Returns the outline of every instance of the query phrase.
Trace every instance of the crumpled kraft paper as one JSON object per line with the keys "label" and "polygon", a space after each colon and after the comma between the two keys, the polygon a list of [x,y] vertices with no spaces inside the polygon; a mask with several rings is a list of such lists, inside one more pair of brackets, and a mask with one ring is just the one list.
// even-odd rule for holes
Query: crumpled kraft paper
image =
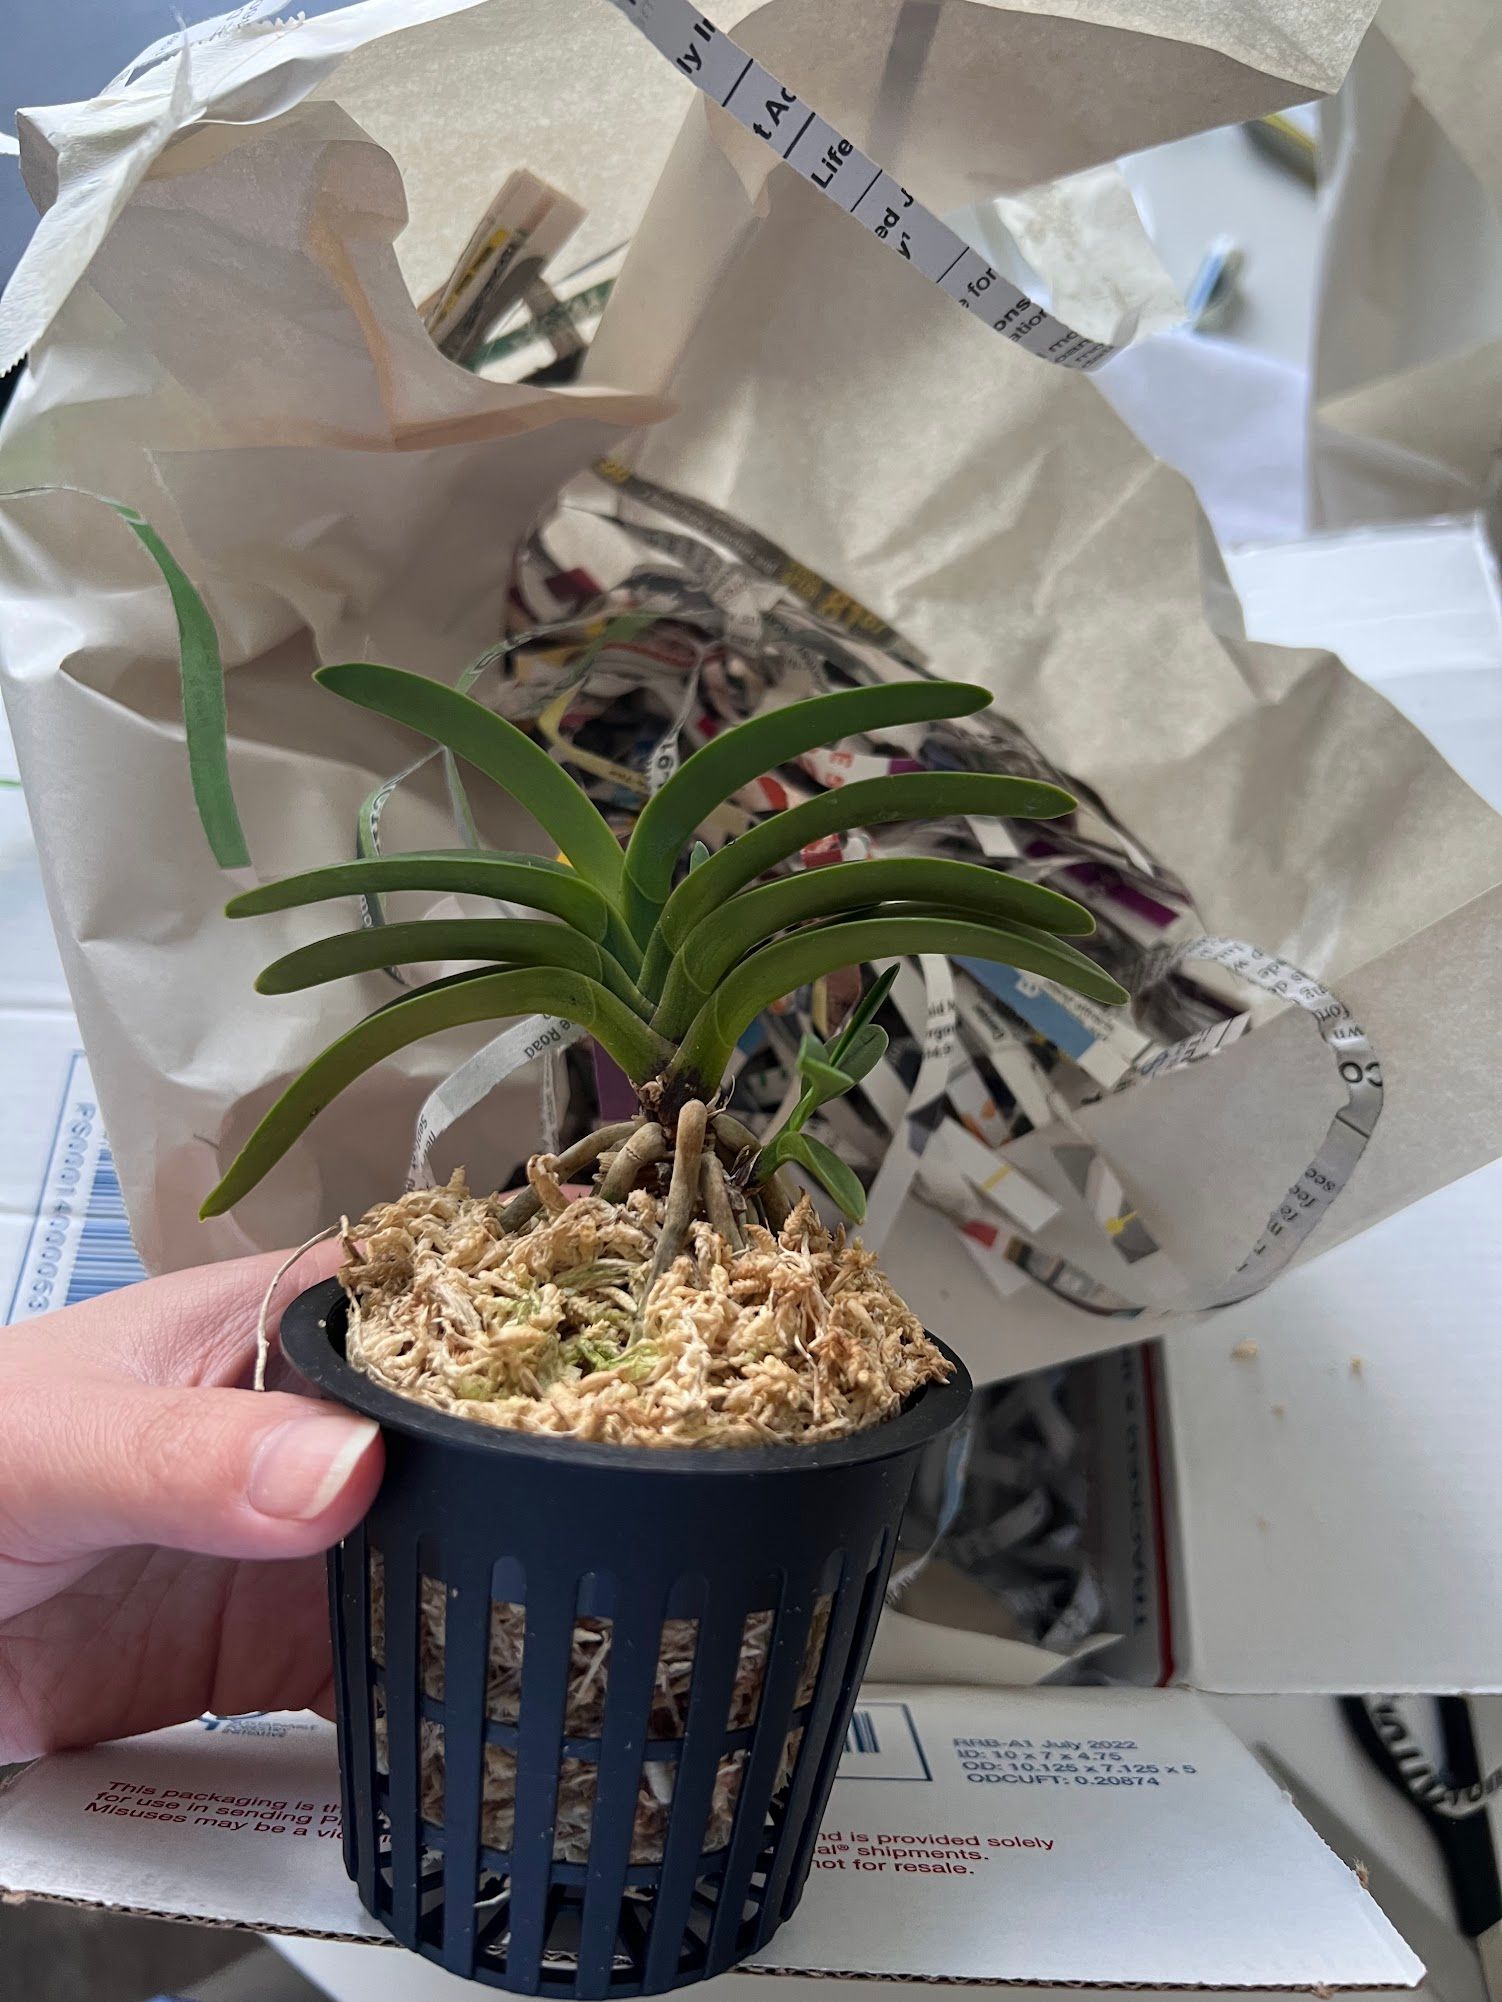
{"label": "crumpled kraft paper", "polygon": [[1495,498],[1499,445],[1496,412],[1502,404],[1502,152],[1494,106],[1502,79],[1502,19],[1488,0],[1386,0],[1339,97],[1325,108],[1322,141],[1328,180],[1316,294],[1312,392],[1316,419],[1310,454],[1311,515],[1318,527],[1334,528],[1476,510]]}
{"label": "crumpled kraft paper", "polygon": [[[251,25],[190,48],[92,103],[27,113],[23,171],[46,216],[0,310],[0,372],[37,340],[139,184],[177,132],[204,115],[237,123],[274,118],[309,96],[334,99],[401,163],[410,215],[399,256],[415,298],[439,282],[509,167],[522,160],[547,179],[561,176],[591,211],[574,245],[580,262],[630,237],[689,95],[680,78],[601,0],[567,9],[539,0],[368,0],[317,19]],[[1126,152],[1336,88],[1354,53],[1375,0],[1333,0],[1315,12],[1292,0],[1077,0],[1043,9],[1025,0],[722,0],[713,17],[796,90],[806,87],[826,115],[940,210],[1100,164]]]}
{"label": "crumpled kraft paper", "polygon": [[[1329,655],[1270,648],[1213,633],[1200,606],[1199,517],[1184,483],[1146,455],[1088,382],[1026,368],[907,273],[849,253],[833,217],[798,184],[780,180],[754,209],[715,144],[719,113],[689,122],[638,236],[588,367],[590,380],[636,381],[673,400],[678,411],[634,443],[639,470],[728,509],[850,588],[927,651],[934,671],[979,679],[1043,750],[1096,788],[1191,889],[1208,925],[1275,951],[1328,982],[1355,1010],[1383,1057],[1389,1088],[1381,1123],[1345,1194],[1313,1243],[1331,1243],[1495,1153],[1502,1103],[1473,1060],[1491,1011],[1480,966],[1502,901],[1502,824],[1408,724]],[[1288,1014],[1215,1061],[1088,1107],[1079,1122],[1123,1177],[1178,1270],[1207,1290],[1230,1273],[1324,1130],[1342,1090],[1308,1022]],[[1110,1342],[1110,1328],[1031,1293],[1002,1309],[955,1266],[946,1226],[914,1205],[884,1254],[896,1280],[937,1328],[961,1335],[974,1366],[991,1376]],[[1045,1188],[1059,1184],[1049,1134],[1033,1134],[1008,1151]],[[1082,1237],[1056,1248],[1108,1284],[1113,1254]]]}
{"label": "crumpled kraft paper", "polygon": [[[114,218],[55,311],[3,440],[5,487],[64,481],[140,505],[208,592],[226,642],[236,785],[259,873],[346,854],[356,801],[411,754],[410,738],[309,688],[310,664],[356,653],[451,674],[497,633],[510,543],[562,479],[608,447],[738,513],[909,630],[941,670],[985,680],[1050,755],[1092,782],[1194,888],[1205,917],[1338,983],[1393,1068],[1387,1112],[1326,1242],[1495,1153],[1501,1126],[1475,965],[1502,859],[1498,825],[1419,737],[1331,660],[1216,639],[1202,619],[1193,503],[1106,409],[1093,386],[1010,351],[784,173],[748,172],[745,150],[611,11],[380,4],[192,56],[155,80],[157,112],[34,115],[25,126],[33,186],[74,190],[88,149],[137,133]],[[406,1157],[415,1107],[455,1050],[412,1052],[336,1106],[235,1220],[199,1227],[196,1201],[286,1077],[363,1005],[335,989],[273,1002],[250,994],[253,968],[329,925],[316,911],[236,928],[215,915],[226,889],[197,836],[179,737],[170,613],[133,540],[96,502],[61,495],[3,503],[6,683],[64,953],[145,1256],[158,1267],[289,1239],[390,1189]],[[644,189],[622,163],[669,141],[629,89],[657,65],[683,120],[581,389],[549,392],[476,382],[424,347],[412,304],[511,165],[548,171],[617,229]],[[943,188],[970,72],[939,102],[948,35],[998,62],[969,199],[1006,185],[999,149],[1078,80],[1066,143],[1016,163],[1020,186],[1144,143],[1130,62],[1163,61],[1156,137],[1307,92],[1312,71],[1253,77],[1211,34],[1215,10],[1177,21],[1183,40],[1138,49],[1131,28],[982,7],[941,7],[925,61],[909,60],[898,140]],[[1083,1117],[1190,1282],[1223,1281],[1322,1133],[1340,1089],[1309,1024],[1288,1017],[1206,1066],[1090,1109]],[[915,1209],[889,1260],[935,1328],[956,1334],[986,1377],[1119,1339],[1120,1328],[1027,1293],[1005,1316]],[[828,37],[776,55],[793,10],[765,8],[738,31],[861,139],[882,110],[883,65],[869,60],[876,13],[824,5]],[[479,1176],[506,1172],[537,1128],[528,1082],[449,1137]],[[437,788],[402,805],[394,846],[449,839]],[[26,274],[25,300],[46,302],[67,262],[55,248]],[[491,151],[463,190],[456,135],[484,133]],[[215,117],[166,138],[185,88]],[[336,65],[320,35],[356,40],[355,21],[380,33]],[[1109,1247],[1068,1250],[1109,1277]],[[1136,11],[1162,35],[1179,10]],[[1365,14],[1323,9],[1354,37]],[[1294,8],[1257,10],[1292,33]],[[497,844],[536,838],[496,823]],[[623,447],[621,433],[675,408]]]}

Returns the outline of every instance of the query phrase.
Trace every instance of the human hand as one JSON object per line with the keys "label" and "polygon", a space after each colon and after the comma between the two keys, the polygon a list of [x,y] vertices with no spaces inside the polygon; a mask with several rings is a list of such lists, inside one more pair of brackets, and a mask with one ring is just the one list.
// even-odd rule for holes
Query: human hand
{"label": "human hand", "polygon": [[[204,1713],[331,1706],[331,1666],[323,1552],[364,1516],[378,1485],[383,1458],[376,1425],[305,1396],[250,1392],[260,1302],[281,1258],[274,1253],[168,1275],[0,1331],[0,1763],[159,1727]],[[330,1274],[340,1261],[337,1244],[320,1246],[297,1267],[301,1286]]]}

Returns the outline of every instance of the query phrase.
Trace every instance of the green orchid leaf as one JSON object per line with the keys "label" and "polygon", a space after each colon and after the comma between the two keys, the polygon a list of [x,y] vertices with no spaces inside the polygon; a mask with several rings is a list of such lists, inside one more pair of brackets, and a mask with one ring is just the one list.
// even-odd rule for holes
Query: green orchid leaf
{"label": "green orchid leaf", "polygon": [[886,1031],[873,1023],[863,1027],[840,1058],[839,1067],[850,1078],[852,1085],[859,1084],[885,1055],[889,1041]]}
{"label": "green orchid leaf", "polygon": [[642,983],[650,993],[663,974],[667,957],[702,917],[772,868],[817,839],[863,827],[959,816],[1014,819],[1051,819],[1073,812],[1077,801],[1060,787],[1026,778],[968,773],[915,773],[855,781],[768,817],[725,845],[674,889],[663,911]]}
{"label": "green orchid leaf", "polygon": [[266,967],[254,985],[263,994],[290,993],[337,979],[399,965],[450,960],[483,960],[515,966],[555,966],[586,975],[602,984],[646,1020],[647,1006],[622,968],[599,945],[563,924],[517,919],[427,919],[339,933],[294,950]]}
{"label": "green orchid leaf", "polygon": [[850,1053],[857,1040],[886,1002],[899,976],[900,967],[895,965],[877,976],[864,993],[841,1027],[830,1048],[830,1060],[845,1066]]}
{"label": "green orchid leaf", "polygon": [[634,1082],[643,1083],[660,1069],[669,1050],[621,1001],[587,977],[554,966],[494,972],[482,970],[419,989],[368,1016],[321,1053],[270,1108],[200,1212],[205,1218],[223,1213],[259,1183],[315,1118],[351,1082],[380,1061],[412,1043],[447,1029],[542,1011],[571,1021],[594,1036]]}
{"label": "green orchid leaf", "polygon": [[822,1043],[806,1035],[796,1061],[797,1072],[804,1080],[807,1087],[804,1097],[811,1100],[810,1111],[853,1088],[854,1079],[826,1060]]}
{"label": "green orchid leaf", "polygon": [[839,968],[877,958],[926,953],[971,957],[1008,964],[1058,982],[1106,1005],[1120,1005],[1131,997],[1100,967],[1055,936],[1021,926],[982,923],[955,918],[879,917],[813,927],[766,945],[739,964],[701,1008],[679,1046],[668,1073],[708,1092],[718,1087],[737,1041],[764,1008],[805,984]]}
{"label": "green orchid leaf", "polygon": [[348,700],[418,730],[491,778],[531,813],[583,876],[612,901],[622,881],[622,852],[603,816],[576,784],[532,738],[464,693],[415,673],[383,665],[356,662],[325,666],[314,675],[319,683]]}
{"label": "green orchid leaf", "polygon": [[129,527],[152,560],[168,590],[176,622],[179,647],[179,678],[190,782],[202,828],[215,861],[225,869],[248,866],[250,856],[234,798],[229,769],[227,717],[223,668],[217,633],[207,606],[158,533],[133,506],[85,489],[58,484],[12,489],[0,495],[6,501],[66,493],[79,495],[108,507]]}
{"label": "green orchid leaf", "polygon": [[693,872],[702,866],[710,857],[711,852],[704,840],[700,839],[694,842],[690,851],[688,866],[689,873]]}
{"label": "green orchid leaf", "polygon": [[525,855],[458,849],[423,851],[364,858],[328,865],[264,884],[234,897],[225,908],[231,918],[253,917],[347,896],[405,890],[484,896],[545,911],[597,943],[607,938],[612,909],[598,891],[567,866]]}
{"label": "green orchid leaf", "polygon": [[750,1171],[750,1180],[757,1185],[764,1184],[789,1156],[787,1150],[790,1143],[795,1136],[796,1128],[790,1122],[764,1143],[755,1156]]}
{"label": "green orchid leaf", "polygon": [[[784,1157],[803,1167],[824,1189],[846,1215],[857,1223],[864,1219],[866,1208],[865,1190],[854,1172],[828,1145],[805,1133],[799,1132],[788,1135]],[[760,1180],[760,1160],[753,1174]]]}
{"label": "green orchid leaf", "polygon": [[654,1022],[665,1035],[682,1034],[702,1003],[744,955],[779,932],[812,919],[884,908],[893,902],[1052,932],[1090,933],[1095,920],[1083,907],[1054,891],[986,866],[949,859],[910,857],[842,863],[806,871],[739,893],[704,917],[689,934],[671,961]]}
{"label": "green orchid leaf", "polygon": [[796,1065],[805,1078],[805,1088],[783,1124],[765,1143],[762,1180],[786,1157],[785,1146],[818,1107],[854,1088],[882,1057],[888,1045],[887,1033],[870,1019],[883,1004],[900,970],[893,966],[874,983],[831,1046],[805,1033]]}
{"label": "green orchid leaf", "polygon": [[233,794],[228,762],[226,701],[222,661],[216,629],[205,603],[156,531],[135,509],[117,502],[109,502],[149,553],[167,585],[178,629],[182,706],[190,779],[200,821],[217,864],[224,869],[249,865],[250,857]]}
{"label": "green orchid leaf", "polygon": [[[989,692],[967,684],[920,680],[845,690],[795,703],[750,719],[720,734],[692,755],[643,807],[627,847],[625,865],[625,915],[643,946],[669,896],[676,859],[701,822],[740,787],[804,753],[851,734],[908,723],[969,715],[990,703]],[[709,864],[684,880],[703,879]]]}

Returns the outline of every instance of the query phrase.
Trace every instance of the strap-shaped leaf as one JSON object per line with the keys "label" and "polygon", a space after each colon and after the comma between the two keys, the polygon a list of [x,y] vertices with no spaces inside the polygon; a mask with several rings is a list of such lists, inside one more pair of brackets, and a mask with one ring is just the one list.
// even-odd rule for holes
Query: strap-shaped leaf
{"label": "strap-shaped leaf", "polygon": [[1048,931],[1084,935],[1094,931],[1094,918],[1080,905],[1052,890],[983,865],[939,858],[905,857],[836,864],[807,871],[744,891],[701,919],[673,957],[654,1022],[665,1035],[682,1034],[704,1000],[746,954],[781,931],[813,919],[868,910],[894,902],[934,906],[937,910]]}
{"label": "strap-shaped leaf", "polygon": [[705,1003],[681,1043],[669,1071],[707,1093],[718,1087],[737,1041],[762,1009],[808,982],[844,966],[876,958],[938,952],[1003,963],[1042,975],[1104,1004],[1118,1005],[1131,997],[1091,960],[1053,935],[1019,926],[986,924],[954,918],[881,917],[808,928],[764,947],[740,964]]}
{"label": "strap-shaped leaf", "polygon": [[862,827],[965,815],[990,818],[1053,819],[1075,810],[1075,799],[1059,787],[1027,778],[973,773],[913,773],[855,781],[768,817],[725,845],[675,887],[666,904],[645,963],[642,984],[651,993],[665,975],[667,958],[703,916],[780,862],[817,839]]}
{"label": "strap-shaped leaf", "polygon": [[526,734],[464,693],[409,671],[372,663],[345,663],[319,668],[314,679],[345,698],[420,731],[490,777],[530,812],[584,877],[613,901],[622,879],[622,852],[603,816],[569,776]]}
{"label": "strap-shaped leaf", "polygon": [[[640,943],[645,944],[670,891],[677,858],[699,824],[738,788],[806,752],[852,734],[907,723],[968,715],[990,703],[988,691],[962,683],[918,680],[846,690],[789,705],[737,724],[696,751],[645,805],[625,850],[625,915]],[[686,879],[702,882],[712,867],[708,862]]]}
{"label": "strap-shaped leaf", "polygon": [[312,1121],[352,1081],[386,1057],[427,1036],[456,1027],[541,1011],[570,1020],[593,1035],[635,1083],[643,1082],[661,1067],[668,1049],[621,1001],[586,976],[553,967],[471,973],[421,989],[371,1014],[322,1052],[270,1108],[200,1212],[205,1217],[221,1214],[253,1188],[282,1157]]}
{"label": "strap-shaped leaf", "polygon": [[227,720],[222,660],[216,630],[206,605],[157,532],[134,507],[84,489],[59,484],[13,489],[0,496],[5,501],[67,492],[104,503],[128,525],[152,559],[167,586],[178,631],[180,684],[189,775],[200,822],[216,862],[225,869],[248,865],[250,856],[233,795],[228,763]]}
{"label": "strap-shaped leaf", "polygon": [[111,502],[158,566],[171,598],[179,636],[181,696],[190,778],[200,821],[217,863],[224,869],[248,865],[250,857],[233,794],[228,765],[226,702],[222,662],[216,629],[205,603],[156,531],[131,506]]}
{"label": "strap-shaped leaf", "polygon": [[423,919],[338,933],[299,948],[268,965],[254,984],[264,994],[286,993],[390,966],[450,960],[477,960],[517,966],[555,966],[584,974],[607,987],[645,1021],[651,1011],[619,964],[597,944],[563,924],[521,919]]}
{"label": "strap-shaped leaf", "polygon": [[229,918],[258,916],[342,897],[401,890],[480,895],[548,912],[587,937],[601,942],[607,936],[612,909],[598,891],[567,866],[525,855],[456,849],[413,852],[364,858],[328,865],[255,887],[233,898],[225,908]]}

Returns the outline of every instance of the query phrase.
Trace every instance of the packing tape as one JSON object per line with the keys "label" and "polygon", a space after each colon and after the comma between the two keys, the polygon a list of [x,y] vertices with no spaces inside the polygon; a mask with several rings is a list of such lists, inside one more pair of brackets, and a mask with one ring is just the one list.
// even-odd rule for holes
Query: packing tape
{"label": "packing tape", "polygon": [[1007,340],[1056,365],[1077,370],[1093,370],[1117,351],[1109,344],[1088,339],[1069,328],[995,270],[953,230],[685,0],[609,0],[622,15],[702,93],[771,149],[806,181],[959,304]]}

